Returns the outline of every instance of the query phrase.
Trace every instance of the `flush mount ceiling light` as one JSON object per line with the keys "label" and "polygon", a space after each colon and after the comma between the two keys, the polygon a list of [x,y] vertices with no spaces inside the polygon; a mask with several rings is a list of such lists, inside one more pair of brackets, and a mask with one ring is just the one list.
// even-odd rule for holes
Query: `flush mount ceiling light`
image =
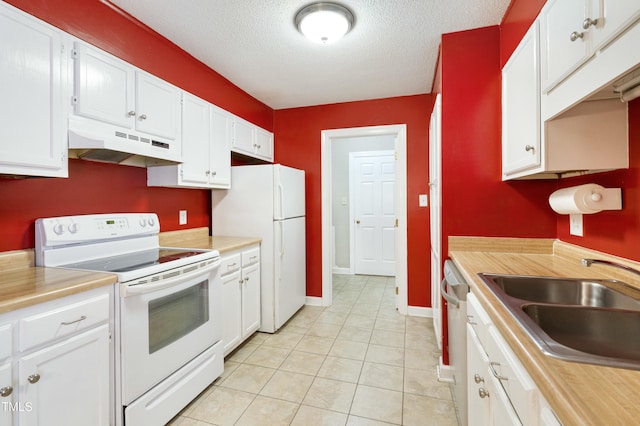
{"label": "flush mount ceiling light", "polygon": [[308,38],[316,42],[325,44],[333,42],[341,38],[350,31],[354,24],[355,19],[353,13],[347,8],[340,4],[329,2],[317,2],[308,5],[299,10],[295,17],[295,24],[298,30]]}

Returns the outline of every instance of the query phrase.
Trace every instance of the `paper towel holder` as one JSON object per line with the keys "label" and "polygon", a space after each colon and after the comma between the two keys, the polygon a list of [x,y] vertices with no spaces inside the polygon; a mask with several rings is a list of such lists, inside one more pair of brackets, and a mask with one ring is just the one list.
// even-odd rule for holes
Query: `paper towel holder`
{"label": "paper towel holder", "polygon": [[585,184],[581,185],[562,189],[556,191],[549,196],[549,203],[553,210],[560,214],[590,214],[597,213],[604,210],[622,210],[622,203],[621,188],[605,188],[597,184]]}

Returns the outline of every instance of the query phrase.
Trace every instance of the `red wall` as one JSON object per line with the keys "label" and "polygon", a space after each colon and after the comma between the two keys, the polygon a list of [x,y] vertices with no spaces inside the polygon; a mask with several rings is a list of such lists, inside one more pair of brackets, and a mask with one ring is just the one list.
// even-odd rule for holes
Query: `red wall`
{"label": "red wall", "polygon": [[500,66],[502,67],[507,61],[544,5],[547,0],[512,0],[503,18],[500,28]]}
{"label": "red wall", "polygon": [[[146,168],[99,163],[71,159],[69,163],[69,178],[0,179],[0,192],[2,199],[0,206],[0,217],[2,221],[0,228],[0,251],[29,248],[34,247],[34,220],[41,217],[99,213],[132,212],[156,212],[159,216],[162,231],[210,226],[210,191],[163,188],[147,188],[146,183]],[[188,210],[188,225],[178,225],[178,210]]]}
{"label": "red wall", "polygon": [[322,293],[321,218],[321,130],[397,124],[407,124],[407,163],[408,185],[407,189],[408,237],[408,302],[410,306],[430,306],[429,210],[417,207],[418,193],[428,193],[428,125],[434,99],[431,95],[412,96],[280,110],[275,111],[274,127],[275,131],[275,161],[306,171],[307,253],[307,295],[320,297]]}
{"label": "red wall", "polygon": [[442,92],[443,96],[442,113],[442,210],[443,254],[448,253],[447,237],[451,235],[464,235],[510,237],[556,237],[556,219],[548,204],[548,195],[556,189],[556,181],[501,181],[501,92],[499,27],[489,27],[480,29],[442,35]]}
{"label": "red wall", "polygon": [[[0,206],[0,251],[34,247],[34,234],[33,221],[39,217],[91,213],[152,211],[159,214],[162,231],[210,225],[210,192],[205,190],[146,188],[146,170],[142,168],[70,160],[68,179],[35,178],[22,180],[0,178],[0,195],[2,199]],[[49,0],[43,1],[21,0],[8,0],[7,2],[79,38],[84,40],[268,130],[273,130],[273,111],[173,44],[148,28],[99,0]],[[179,209],[188,209],[188,226],[179,226],[177,222]]]}

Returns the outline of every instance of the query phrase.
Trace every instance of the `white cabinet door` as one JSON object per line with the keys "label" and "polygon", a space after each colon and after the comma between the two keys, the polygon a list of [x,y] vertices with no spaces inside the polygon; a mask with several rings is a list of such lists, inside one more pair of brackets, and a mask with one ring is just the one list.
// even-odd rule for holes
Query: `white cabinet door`
{"label": "white cabinet door", "polygon": [[13,386],[11,370],[11,363],[10,361],[0,365],[0,425],[12,425],[13,411],[18,411],[20,407],[14,410],[15,405],[15,400],[14,395],[17,394],[17,390]]}
{"label": "white cabinet door", "polygon": [[487,426],[491,424],[490,420],[490,406],[487,386],[488,380],[488,369],[489,361],[487,356],[471,325],[467,324],[467,387],[468,391],[467,395],[468,423],[469,426]]}
{"label": "white cabinet door", "polygon": [[61,32],[3,3],[0,3],[0,114],[2,120],[0,127],[0,173],[27,175],[68,177],[67,165],[66,118],[68,99],[66,94],[67,86],[67,52],[62,52],[65,48]]}
{"label": "white cabinet door", "polygon": [[256,143],[255,140],[256,134],[254,125],[237,117],[234,117],[233,124],[232,149],[240,153],[247,155],[254,155]]}
{"label": "white cabinet door", "polygon": [[133,128],[134,124],[135,108],[134,96],[135,72],[132,66],[105,53],[87,46],[81,43],[75,43],[74,49],[75,87],[75,114],[85,117],[127,128]]}
{"label": "white cabinet door", "polygon": [[109,328],[108,323],[94,329],[70,338],[19,359],[19,377],[20,393],[19,400],[24,403],[30,402],[33,409],[20,411],[20,422],[21,426],[40,425],[109,425],[111,416],[110,397]]}
{"label": "white cabinet door", "polygon": [[231,182],[231,144],[232,116],[227,112],[211,104],[210,109],[211,135],[210,144],[210,169],[211,171],[210,182],[214,188],[230,188]]}
{"label": "white cabinet door", "polygon": [[541,161],[540,89],[539,76],[538,22],[536,21],[528,31],[502,70],[502,168],[503,180],[513,173],[539,166]]}
{"label": "white cabinet door", "polygon": [[223,316],[223,332],[224,354],[226,355],[239,345],[242,340],[242,333],[243,329],[242,322],[242,287],[244,283],[241,279],[240,271],[222,277]]}
{"label": "white cabinet door", "polygon": [[172,140],[176,140],[178,133],[178,123],[180,116],[179,106],[180,104],[180,91],[175,87],[154,76],[141,71],[136,71],[136,114],[135,121],[137,130],[152,135],[165,138]]}
{"label": "white cabinet door", "polygon": [[[487,372],[486,377],[486,388],[489,394],[487,398],[489,400],[490,408],[490,415],[491,419],[490,424],[497,426],[504,425],[516,426],[522,424],[521,420],[516,413],[498,379],[493,376],[490,372]],[[538,422],[531,422],[531,424],[535,424]]]}
{"label": "white cabinet door", "polygon": [[592,26],[594,50],[599,50],[632,23],[636,21],[640,16],[640,2],[629,0],[599,0],[601,1],[591,0],[595,3],[591,10],[595,10],[590,17],[591,20],[598,19]]}
{"label": "white cabinet door", "polygon": [[186,184],[192,184],[196,186],[207,186],[209,183],[210,158],[209,150],[209,135],[210,123],[209,104],[205,101],[186,93],[183,95],[182,108],[182,149],[183,163],[181,166],[181,181]]}
{"label": "white cabinet door", "polygon": [[260,264],[258,263],[242,269],[242,319],[243,337],[247,337],[259,328],[261,316],[260,305]]}
{"label": "white cabinet door", "polygon": [[589,4],[591,0],[550,0],[542,10],[540,16],[542,49],[541,68],[542,89],[546,93],[583,63],[592,55],[590,34],[582,28],[583,22],[590,13]]}
{"label": "white cabinet door", "polygon": [[255,148],[256,156],[271,162],[273,161],[273,135],[272,133],[260,128],[256,128],[256,144]]}

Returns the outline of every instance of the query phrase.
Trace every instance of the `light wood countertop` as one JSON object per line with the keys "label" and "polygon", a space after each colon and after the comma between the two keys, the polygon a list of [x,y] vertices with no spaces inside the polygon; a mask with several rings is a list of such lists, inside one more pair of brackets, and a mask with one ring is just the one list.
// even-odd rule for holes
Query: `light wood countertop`
{"label": "light wood countertop", "polygon": [[640,413],[640,371],[599,366],[556,360],[543,354],[476,274],[480,272],[548,276],[619,279],[640,289],[640,281],[632,274],[610,267],[594,266],[587,268],[580,266],[580,257],[592,257],[618,261],[639,269],[639,264],[553,240],[468,238],[464,237],[449,237],[450,255],[468,282],[472,291],[485,308],[496,326],[529,373],[556,414],[564,425],[593,425],[616,424],[625,425],[638,424]]}
{"label": "light wood countertop", "polygon": [[223,253],[243,248],[255,244],[261,243],[261,238],[253,237],[217,236],[210,237],[208,234],[208,228],[203,227],[180,231],[173,231],[165,232],[160,234],[160,245],[164,247],[182,247],[206,249],[213,249]]}
{"label": "light wood countertop", "polygon": [[113,274],[88,272],[52,268],[34,267],[24,267],[26,268],[13,269],[0,273],[0,314],[37,304],[104,286],[113,284],[117,282],[117,276]]}

